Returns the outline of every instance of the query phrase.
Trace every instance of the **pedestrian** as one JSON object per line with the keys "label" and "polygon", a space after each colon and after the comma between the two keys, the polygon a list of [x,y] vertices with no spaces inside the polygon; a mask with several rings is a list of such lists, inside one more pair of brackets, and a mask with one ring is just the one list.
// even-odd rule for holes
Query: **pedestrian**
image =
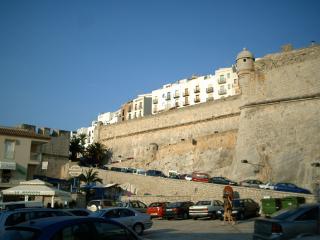
{"label": "pedestrian", "polygon": [[232,200],[230,196],[229,195],[225,195],[223,196],[224,204],[224,224],[227,220],[229,224],[230,223],[235,224],[234,217],[233,219],[232,212]]}

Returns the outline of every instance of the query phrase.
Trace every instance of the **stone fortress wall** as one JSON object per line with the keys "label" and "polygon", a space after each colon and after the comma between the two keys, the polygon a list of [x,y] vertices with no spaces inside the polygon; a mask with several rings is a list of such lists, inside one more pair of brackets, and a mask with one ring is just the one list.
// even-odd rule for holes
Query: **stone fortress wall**
{"label": "stone fortress wall", "polygon": [[[111,148],[114,153],[114,161],[123,160],[118,165],[163,170],[166,174],[168,170],[177,170],[184,173],[188,173],[196,170],[209,172],[212,176],[222,175],[237,181],[250,178],[257,178],[264,181],[271,180],[276,182],[283,181],[293,182],[304,187],[311,188],[318,170],[311,167],[311,162],[320,161],[319,147],[320,143],[320,46],[314,46],[306,48],[268,55],[252,63],[252,68],[244,69],[238,66],[239,81],[242,94],[237,96],[184,108],[173,110],[156,115],[108,126],[99,126],[95,133],[98,141]],[[242,163],[245,159],[252,165]]]}

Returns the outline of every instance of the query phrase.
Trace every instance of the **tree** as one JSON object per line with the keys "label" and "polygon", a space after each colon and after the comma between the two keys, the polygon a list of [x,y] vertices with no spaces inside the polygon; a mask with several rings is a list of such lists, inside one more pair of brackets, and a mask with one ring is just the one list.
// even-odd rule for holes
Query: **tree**
{"label": "tree", "polygon": [[85,149],[84,145],[86,136],[84,135],[86,134],[80,134],[80,136],[79,137],[75,136],[73,136],[70,142],[69,149],[70,154],[69,155],[69,159],[73,161],[78,161],[79,158],[78,157],[79,154],[83,154]]}
{"label": "tree", "polygon": [[97,165],[101,166],[106,164],[111,160],[112,156],[112,150],[104,147],[102,144],[98,143],[93,143],[87,147],[86,152],[87,163],[88,163],[91,165]]}
{"label": "tree", "polygon": [[98,171],[92,171],[95,169],[91,168],[87,170],[85,170],[85,173],[80,175],[79,177],[80,181],[81,181],[89,185],[90,184],[100,182],[98,183],[103,183],[101,178],[98,177]]}

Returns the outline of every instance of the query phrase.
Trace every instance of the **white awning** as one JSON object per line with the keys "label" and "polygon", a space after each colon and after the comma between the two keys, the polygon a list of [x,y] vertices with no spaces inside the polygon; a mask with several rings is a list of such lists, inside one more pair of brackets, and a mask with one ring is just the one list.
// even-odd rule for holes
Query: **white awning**
{"label": "white awning", "polygon": [[51,184],[49,184],[40,180],[36,179],[34,180],[27,181],[23,182],[20,182],[20,185],[10,188],[3,190],[2,191],[3,195],[16,195],[35,196],[58,196],[71,197],[71,194],[67,192],[51,187]]}

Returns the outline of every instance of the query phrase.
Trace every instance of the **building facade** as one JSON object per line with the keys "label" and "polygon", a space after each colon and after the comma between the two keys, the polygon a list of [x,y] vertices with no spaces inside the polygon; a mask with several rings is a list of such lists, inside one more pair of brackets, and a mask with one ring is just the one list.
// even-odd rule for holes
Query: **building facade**
{"label": "building facade", "polygon": [[236,73],[233,68],[223,68],[216,70],[214,75],[198,76],[193,76],[188,79],[184,79],[172,84],[166,84],[160,89],[152,91],[152,114],[155,114],[172,109],[184,107],[206,102],[219,99],[226,97],[232,96],[240,93],[238,83],[238,78]]}

